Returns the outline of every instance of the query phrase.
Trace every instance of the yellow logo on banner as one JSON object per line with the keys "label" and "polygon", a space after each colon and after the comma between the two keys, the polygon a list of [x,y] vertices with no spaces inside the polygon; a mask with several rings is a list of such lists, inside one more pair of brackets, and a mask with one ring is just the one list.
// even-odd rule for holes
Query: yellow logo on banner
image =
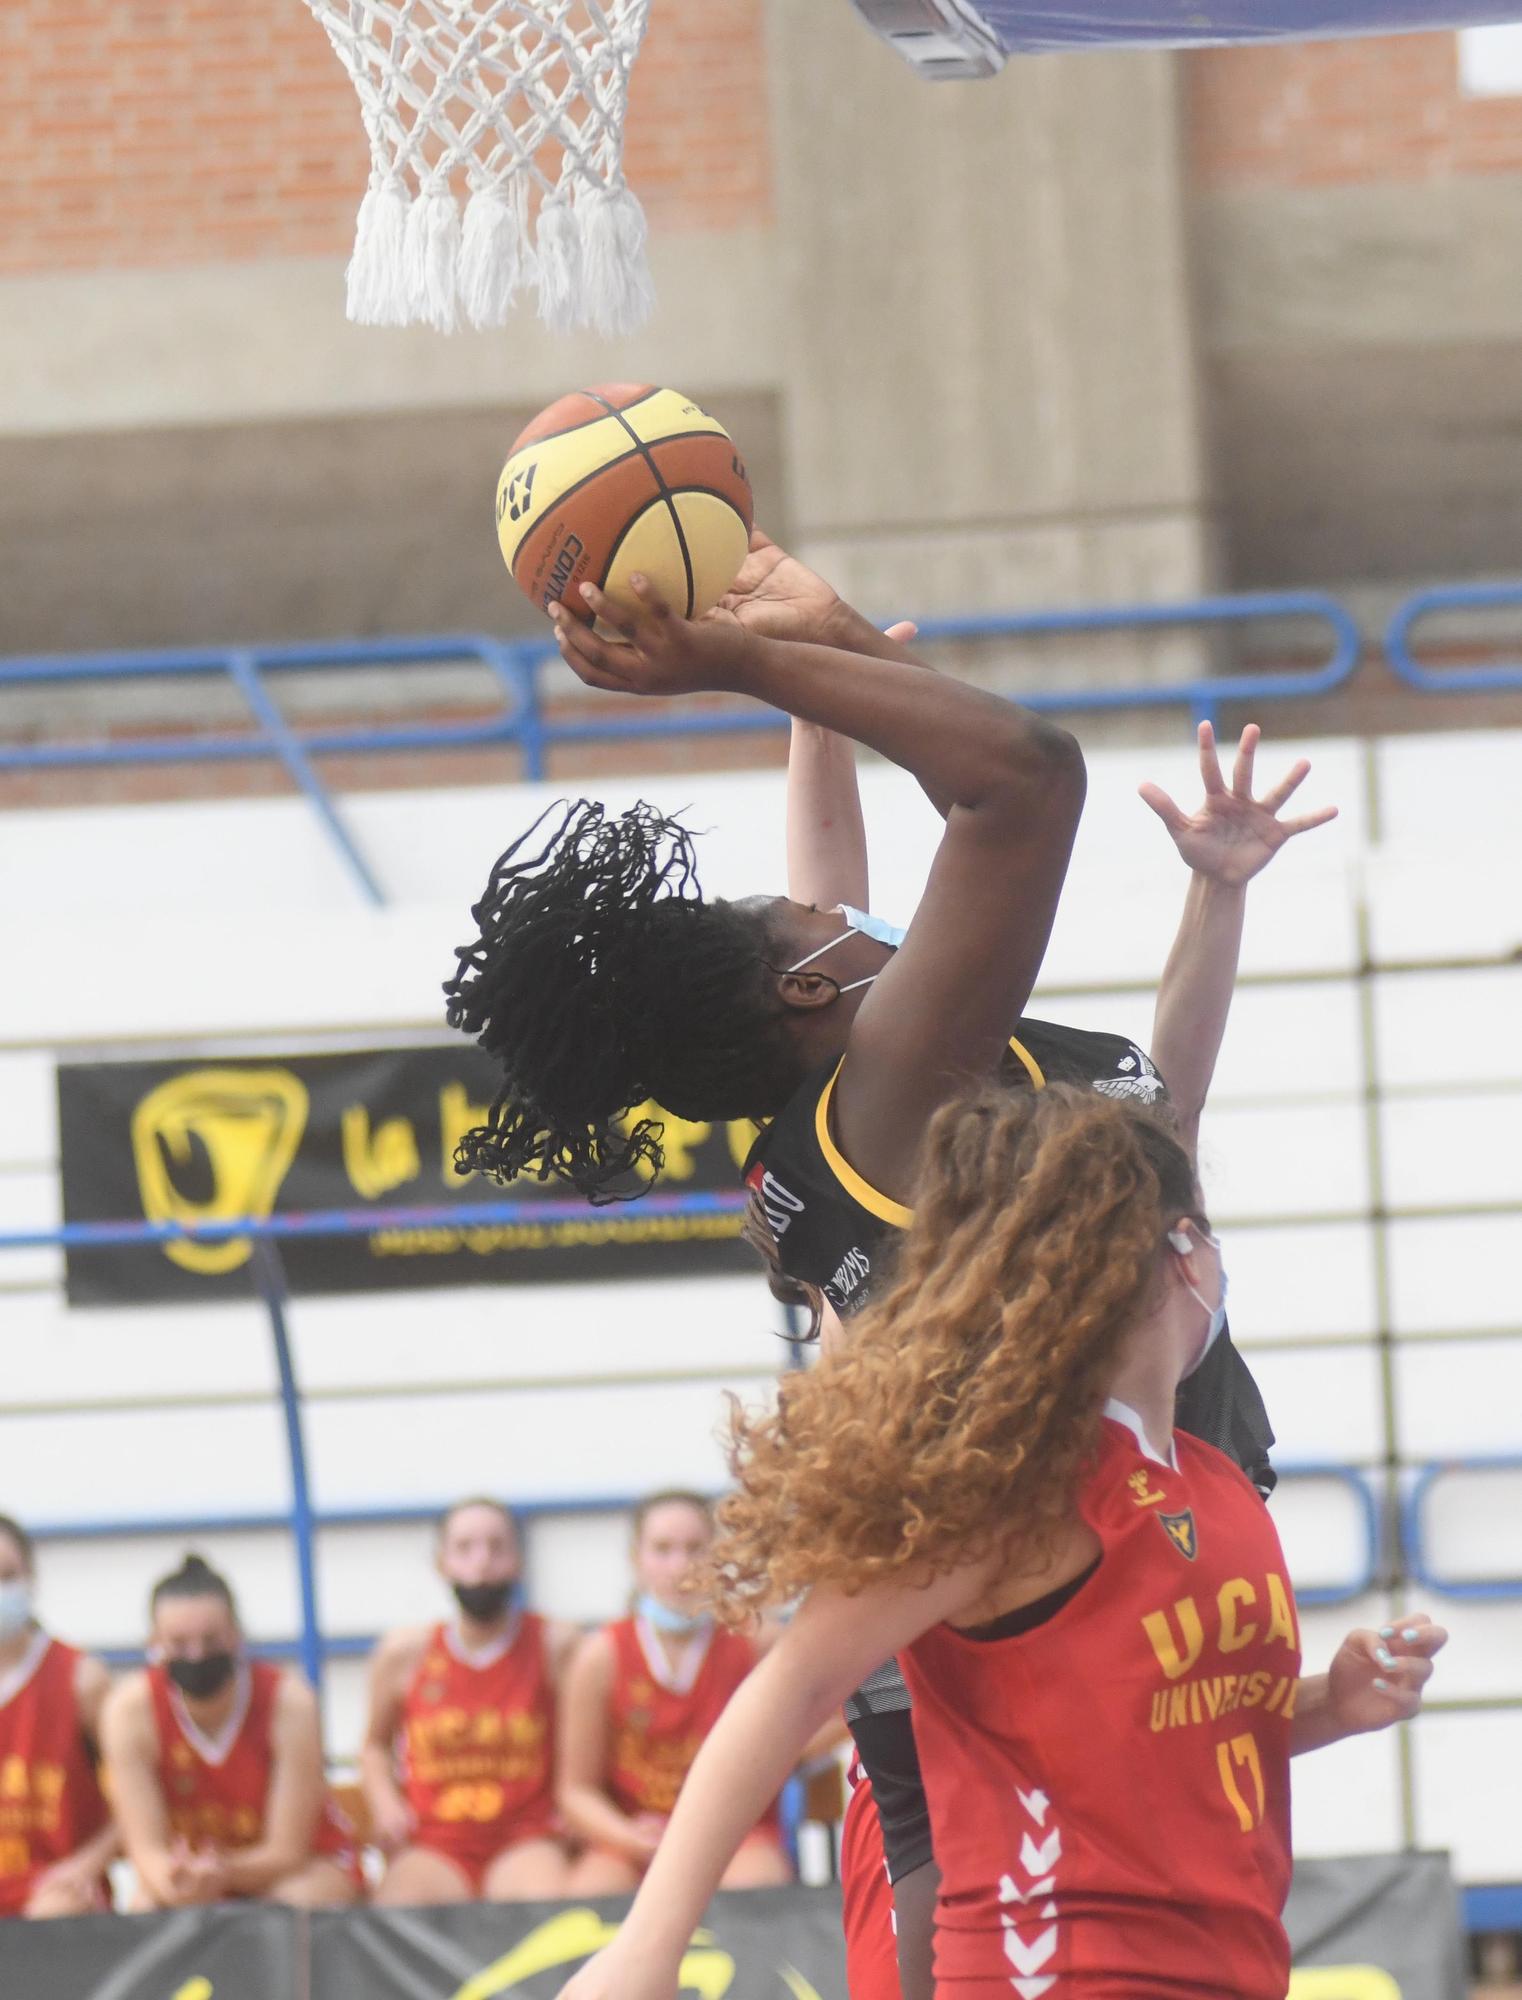
{"label": "yellow logo on banner", "polygon": [[212,2000],[213,1990],[212,1982],[204,1976],[196,1976],[180,1987],[172,1997],[172,2000]]}
{"label": "yellow logo on banner", "polygon": [[[586,1959],[609,1943],[617,1935],[618,1925],[607,1923],[589,1908],[563,1911],[540,1925],[500,1959],[475,1974],[456,1991],[451,2000],[496,2000],[511,1993],[515,1985],[542,1973]],[[735,1959],[719,1946],[713,1932],[698,1930],[682,1960],[678,1977],[679,1994],[694,1994],[698,2000],[724,2000],[735,1975]],[[822,2000],[816,1989],[790,1965],[781,1965],[778,1974],[792,2000]]]}
{"label": "yellow logo on banner", "polygon": [[[310,1098],[304,1085],[288,1070],[208,1068],[173,1077],[141,1099],[130,1121],[133,1152],[144,1214],[151,1221],[190,1224],[270,1215],[282,1183],[293,1162],[306,1125]],[[214,1243],[172,1242],[164,1246],[166,1257],[187,1271],[216,1276],[239,1268],[251,1254],[251,1240],[245,1237]],[[210,1182],[210,1192],[198,1198],[180,1184],[190,1174]]]}
{"label": "yellow logo on banner", "polygon": [[1292,1973],[1287,2000],[1403,2000],[1402,1991],[1396,1980],[1386,1971],[1370,1965],[1349,1965],[1345,1966],[1300,1968]]}

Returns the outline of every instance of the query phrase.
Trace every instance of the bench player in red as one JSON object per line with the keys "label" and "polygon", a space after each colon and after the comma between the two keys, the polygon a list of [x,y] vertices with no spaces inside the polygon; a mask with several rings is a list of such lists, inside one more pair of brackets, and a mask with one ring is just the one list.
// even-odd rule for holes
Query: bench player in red
{"label": "bench player in red", "polygon": [[363,1892],[352,1831],[326,1792],[317,1698],[304,1679],[290,1670],[247,1657],[231,1588],[201,1557],[191,1555],[151,1592],[150,1666],[119,1682],[107,1699],[102,1720],[103,1749],[113,1805],[137,1880],[137,1908],[168,1908],[256,1897],[306,1908],[357,1902]]}
{"label": "bench player in red", "polygon": [[[687,1585],[713,1540],[709,1503],[695,1493],[668,1490],[644,1500],[634,1517],[633,1559],[637,1597],[633,1613],[584,1641],[568,1676],[559,1761],[559,1797],[567,1824],[587,1846],[573,1869],[570,1894],[621,1894],[635,1887],[655,1852],[693,1759],[734,1693],[754,1667],[764,1643],[720,1627]],[[791,1879],[772,1799],[763,1803],[724,1871],[722,1886],[737,1889],[778,1885]]]}
{"label": "bench player in red", "polygon": [[561,1834],[552,1790],[557,1687],[577,1635],[572,1627],[546,1620],[521,1606],[521,1548],[512,1514],[497,1500],[471,1498],[452,1507],[440,1522],[436,1566],[457,1602],[454,1620],[392,1632],[380,1643],[372,1664],[370,1710],[361,1764],[374,1835],[391,1858],[375,1900],[392,1904],[552,1898],[567,1893],[569,1849]]}
{"label": "bench player in red", "polygon": [[104,1664],[45,1633],[34,1615],[35,1558],[32,1540],[16,1521],[0,1515],[0,1916],[52,1917],[77,1915],[109,1907],[105,1869],[118,1850],[117,1838],[97,1775],[100,1710],[110,1684]]}
{"label": "bench player in red", "polygon": [[941,1882],[934,1944],[937,2000],[1283,2000],[1291,1970],[1281,1911],[1290,1876],[1290,1757],[1414,1715],[1446,1634],[1422,1614],[1346,1638],[1326,1674],[1302,1675],[1297,1615],[1276,1530],[1254,1487],[1226,1455],[1174,1426],[1176,1391],[1216,1344],[1224,1321],[1225,1274],[1188,1153],[1158,1113],[1061,1084],[1035,1094],[985,1091],[943,1107],[930,1123],[915,1215],[889,1283],[817,1368],[784,1377],[775,1414],[735,1420],[737,1493],[711,1560],[727,1616],[808,1592],[800,1610],[699,1753],[661,1849],[616,1940],[569,1983],[564,2000],[672,2000],[688,1940],[737,1842],[812,1730],[883,1658],[896,1653],[910,1683]]}

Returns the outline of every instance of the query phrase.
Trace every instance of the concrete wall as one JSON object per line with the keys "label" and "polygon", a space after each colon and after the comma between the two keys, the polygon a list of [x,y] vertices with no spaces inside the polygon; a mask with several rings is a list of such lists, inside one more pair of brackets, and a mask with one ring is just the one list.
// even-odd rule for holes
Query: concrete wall
{"label": "concrete wall", "polygon": [[1228,577],[1235,587],[1413,581],[1516,571],[1522,540],[1522,454],[1517,449],[1522,386],[1522,119],[1517,97],[1471,100],[1460,89],[1456,36],[1430,35],[1211,53],[1186,57],[1192,227],[1203,373]]}

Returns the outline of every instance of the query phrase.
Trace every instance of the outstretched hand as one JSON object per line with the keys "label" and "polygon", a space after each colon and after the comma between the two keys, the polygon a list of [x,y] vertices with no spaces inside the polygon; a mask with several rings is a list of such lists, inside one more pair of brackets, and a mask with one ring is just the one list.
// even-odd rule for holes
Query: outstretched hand
{"label": "outstretched hand", "polygon": [[591,583],[581,585],[582,598],[605,628],[617,634],[617,640],[603,639],[593,627],[577,621],[558,603],[549,607],[561,656],[585,684],[610,691],[645,696],[670,696],[689,693],[732,691],[740,687],[744,661],[755,640],[736,622],[688,621],[671,610],[649,578],[637,573],[630,578],[633,603],[616,602]]}
{"label": "outstretched hand", "polygon": [[1433,1672],[1433,1658],[1447,1642],[1448,1632],[1423,1612],[1407,1615],[1379,1631],[1358,1630],[1347,1636],[1332,1662],[1328,1678],[1329,1699],[1342,1730],[1348,1734],[1375,1730],[1412,1718],[1420,1711],[1424,1689]]}
{"label": "outstretched hand", "polygon": [[1310,770],[1309,761],[1301,758],[1278,784],[1259,799],[1253,796],[1254,759],[1262,731],[1251,723],[1242,732],[1229,790],[1222,774],[1212,725],[1202,721],[1198,735],[1205,798],[1194,815],[1186,814],[1164,790],[1148,781],[1139,787],[1140,796],[1163,822],[1187,865],[1196,874],[1233,886],[1244,884],[1263,869],[1285,841],[1334,820],[1338,810],[1334,805],[1287,820],[1278,815]]}

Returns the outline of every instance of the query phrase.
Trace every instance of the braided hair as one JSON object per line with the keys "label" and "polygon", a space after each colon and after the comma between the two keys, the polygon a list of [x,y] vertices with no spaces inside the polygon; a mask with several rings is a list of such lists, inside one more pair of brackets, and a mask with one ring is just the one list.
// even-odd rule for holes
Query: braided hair
{"label": "braided hair", "polygon": [[653,1100],[674,1115],[703,1121],[774,1115],[802,1077],[786,1031],[785,1009],[767,980],[768,927],[764,915],[701,895],[692,836],[682,824],[641,801],[613,817],[598,803],[584,799],[552,805],[495,863],[482,899],[471,909],[480,935],[456,951],[458,970],[445,986],[448,1024],[471,1034],[500,1065],[504,1081],[483,1125],[466,1132],[455,1153],[456,1170],[508,1182],[523,1174],[564,1180],[595,1204],[637,1197],[664,1165],[659,1119],[628,1115]]}

